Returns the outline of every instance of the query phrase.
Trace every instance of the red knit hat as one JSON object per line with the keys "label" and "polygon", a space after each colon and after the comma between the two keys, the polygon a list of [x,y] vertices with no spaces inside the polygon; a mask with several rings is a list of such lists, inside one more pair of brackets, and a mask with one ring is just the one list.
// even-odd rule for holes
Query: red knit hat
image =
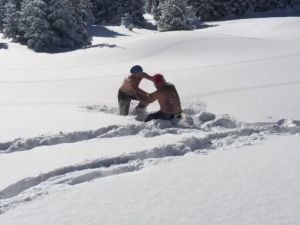
{"label": "red knit hat", "polygon": [[164,83],[165,81],[165,79],[163,75],[161,74],[156,74],[153,76],[153,80],[156,85],[159,85]]}

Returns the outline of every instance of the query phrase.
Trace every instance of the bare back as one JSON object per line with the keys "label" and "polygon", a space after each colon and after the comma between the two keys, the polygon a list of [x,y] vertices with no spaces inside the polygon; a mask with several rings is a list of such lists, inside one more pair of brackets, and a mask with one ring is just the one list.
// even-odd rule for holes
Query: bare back
{"label": "bare back", "polygon": [[176,89],[174,85],[169,83],[167,83],[161,87],[156,93],[157,99],[158,101],[162,112],[170,114],[175,114],[180,113],[182,112],[180,100],[179,96]]}

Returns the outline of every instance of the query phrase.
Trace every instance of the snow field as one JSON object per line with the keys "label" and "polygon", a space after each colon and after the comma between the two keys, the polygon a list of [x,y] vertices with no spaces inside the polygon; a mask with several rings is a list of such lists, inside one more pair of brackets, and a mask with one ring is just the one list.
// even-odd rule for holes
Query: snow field
{"label": "snow field", "polygon": [[[300,101],[298,68],[300,53],[299,31],[295,28],[300,22],[298,17],[248,19],[210,23],[208,28],[192,31],[161,33],[139,29],[130,32],[121,27],[91,27],[108,33],[107,37],[95,37],[91,48],[57,54],[36,54],[23,47],[1,39],[0,43],[8,43],[5,49],[0,49],[0,172],[0,224],[19,225],[46,224],[103,224],[229,224],[234,225],[247,224],[256,225],[267,224],[282,225],[299,223],[299,159]],[[116,91],[133,64],[141,64],[149,74],[163,73],[169,81],[175,84],[183,102],[184,118],[177,124],[164,121],[155,121],[145,124],[135,120],[134,116],[124,117],[117,116]],[[152,92],[155,87],[149,82],[142,82],[142,88]],[[153,103],[147,110],[152,112],[159,107]]]}

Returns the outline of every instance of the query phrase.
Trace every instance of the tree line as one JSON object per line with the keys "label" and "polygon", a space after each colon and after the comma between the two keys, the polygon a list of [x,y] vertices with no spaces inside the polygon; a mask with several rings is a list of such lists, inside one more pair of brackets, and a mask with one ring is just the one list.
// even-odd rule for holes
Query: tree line
{"label": "tree line", "polygon": [[0,0],[0,30],[6,38],[10,38],[15,42],[21,43],[36,51],[42,51],[55,48],[78,48],[87,46],[91,44],[91,38],[87,31],[87,26],[92,24],[115,25],[120,25],[122,20],[126,18],[131,24],[142,27],[146,24],[143,17],[144,13],[152,14],[157,21],[157,27],[159,31],[181,30],[192,29],[199,23],[200,19],[203,21],[221,19],[228,16],[240,16],[244,14],[259,11],[264,11],[276,8],[294,7],[300,4],[300,0]]}

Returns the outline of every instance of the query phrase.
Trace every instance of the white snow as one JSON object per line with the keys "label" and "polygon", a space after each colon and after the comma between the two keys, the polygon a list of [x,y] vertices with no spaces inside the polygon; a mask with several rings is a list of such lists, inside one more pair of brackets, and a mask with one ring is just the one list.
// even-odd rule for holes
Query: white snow
{"label": "white snow", "polygon": [[[300,80],[299,76],[300,44],[299,17],[268,17],[214,22],[207,28],[193,31],[159,32],[135,28],[132,33],[123,27],[110,27],[92,26],[90,32],[94,34],[93,46],[86,49],[55,54],[35,53],[22,46],[0,37],[0,225],[64,224],[203,224],[207,225],[222,224],[238,225],[243,224],[259,225],[263,224],[282,225],[299,223],[300,194],[299,151],[300,137]],[[175,84],[181,98],[185,116],[177,125],[166,121],[153,121],[147,124],[135,120],[134,116],[119,117],[116,97],[118,88],[129,69],[133,64],[141,64],[149,74],[163,73],[167,80]],[[147,91],[154,91],[153,85],[146,81],[140,86]],[[149,107],[148,111],[159,109],[156,103]]]}

